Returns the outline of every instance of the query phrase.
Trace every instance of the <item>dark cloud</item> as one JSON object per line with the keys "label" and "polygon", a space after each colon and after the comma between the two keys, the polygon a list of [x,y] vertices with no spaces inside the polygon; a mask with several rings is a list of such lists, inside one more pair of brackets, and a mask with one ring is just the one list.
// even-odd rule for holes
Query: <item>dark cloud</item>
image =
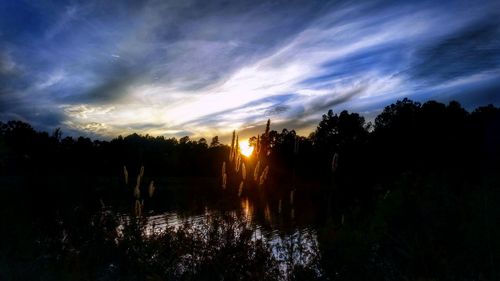
{"label": "dark cloud", "polygon": [[468,26],[444,39],[421,49],[416,53],[416,60],[412,66],[413,74],[415,78],[424,80],[428,83],[437,83],[494,69],[500,68],[500,20],[496,19],[491,20],[478,23],[472,26]]}
{"label": "dark cloud", "polygon": [[19,120],[30,123],[31,125],[40,130],[51,131],[57,127],[61,127],[63,122],[66,118],[64,114],[59,110],[50,108],[40,109],[34,106],[31,107],[27,106],[19,106],[11,110],[6,110],[0,113],[0,120]]}
{"label": "dark cloud", "polygon": [[265,116],[271,117],[271,116],[280,114],[285,112],[289,110],[290,108],[290,106],[284,105],[279,105],[265,111]]}
{"label": "dark cloud", "polygon": [[65,97],[65,101],[73,101],[79,103],[109,103],[117,101],[126,96],[129,87],[136,81],[140,79],[145,67],[138,65],[130,65],[119,62],[117,62],[110,65],[98,66],[95,71],[96,75],[97,85],[86,90],[87,91],[82,91],[82,95],[72,95]]}
{"label": "dark cloud", "polygon": [[[314,126],[318,121],[322,114],[326,113],[330,109],[336,109],[337,106],[343,104],[359,95],[364,91],[360,88],[341,95],[332,94],[316,98],[308,104],[308,107],[296,108],[294,112],[289,112],[289,115],[284,120],[277,123],[273,122],[272,130],[280,131],[285,128],[289,130],[312,130]],[[265,128],[265,122],[270,116],[262,116],[259,121],[251,123],[247,122],[247,127],[239,131],[239,134],[245,138],[262,133]]]}
{"label": "dark cloud", "polygon": [[[283,113],[290,109],[285,103],[291,100],[298,95],[294,94],[284,94],[282,95],[277,95],[271,96],[256,100],[250,102],[237,107],[230,108],[225,110],[216,112],[208,115],[203,116],[197,120],[184,123],[178,125],[178,127],[192,127],[213,124],[222,121],[224,121],[233,114],[239,111],[249,109],[262,105],[267,105],[263,108],[261,108],[258,110],[264,114],[260,115],[256,118],[258,119],[268,118],[278,114]],[[249,116],[249,118],[255,118],[254,116]],[[249,122],[249,119],[245,120]]]}
{"label": "dark cloud", "polygon": [[141,131],[153,129],[160,129],[164,128],[164,124],[162,123],[153,123],[143,122],[145,123],[126,124],[128,125],[121,126],[117,126],[117,128],[127,129],[133,131]]}

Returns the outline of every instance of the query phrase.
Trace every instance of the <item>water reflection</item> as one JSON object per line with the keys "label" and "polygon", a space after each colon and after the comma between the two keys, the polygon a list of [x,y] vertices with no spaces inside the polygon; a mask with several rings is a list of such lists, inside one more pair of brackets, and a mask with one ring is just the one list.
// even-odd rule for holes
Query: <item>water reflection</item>
{"label": "water reflection", "polygon": [[[240,223],[244,223],[253,230],[253,240],[259,239],[270,245],[274,256],[280,263],[281,268],[286,272],[289,267],[298,264],[308,264],[313,259],[317,258],[318,252],[318,242],[316,230],[309,224],[298,224],[295,220],[294,208],[290,206],[283,208],[281,201],[273,202],[268,201],[264,202],[259,202],[259,206],[250,198],[241,196],[239,204],[235,208],[222,210],[214,206],[205,205],[200,212],[188,212],[181,210],[157,210],[151,209],[145,213],[146,225],[144,232],[145,236],[149,237],[160,234],[170,228],[177,229],[187,223],[198,230],[203,230],[210,217],[223,213],[231,216]],[[120,233],[126,223],[135,218],[126,213],[119,215],[121,224],[118,230]]]}

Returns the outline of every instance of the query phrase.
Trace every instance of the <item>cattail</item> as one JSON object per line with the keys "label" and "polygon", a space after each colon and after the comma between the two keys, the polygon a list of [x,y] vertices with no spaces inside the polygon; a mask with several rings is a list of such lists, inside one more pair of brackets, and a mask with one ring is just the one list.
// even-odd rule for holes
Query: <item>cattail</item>
{"label": "cattail", "polygon": [[245,163],[242,163],[241,169],[242,171],[242,179],[245,180],[246,180],[246,168]]}
{"label": "cattail", "polygon": [[259,177],[260,169],[260,161],[258,161],[255,167],[254,174],[254,181],[258,181]]}
{"label": "cattail", "polygon": [[263,185],[264,183],[267,179],[268,172],[269,170],[269,166],[266,166],[266,167],[262,173],[260,177],[259,185]]}
{"label": "cattail", "polygon": [[235,163],[235,169],[236,173],[238,173],[241,165],[241,157],[238,153]]}
{"label": "cattail", "polygon": [[141,174],[139,174],[141,178],[144,176],[144,166],[141,166],[140,173]]}
{"label": "cattail", "polygon": [[281,214],[282,208],[282,200],[280,199],[278,203],[278,213]]}
{"label": "cattail", "polygon": [[264,211],[265,219],[267,222],[271,222],[271,209],[270,211],[269,203],[266,203],[266,205]]}
{"label": "cattail", "polygon": [[222,179],[222,188],[225,189],[226,187],[227,178],[227,174],[225,173],[224,172]]}
{"label": "cattail", "polygon": [[126,167],[124,164],[123,168],[125,183],[127,186],[128,184],[128,172]]}
{"label": "cattail", "polygon": [[338,167],[338,160],[339,156],[338,153],[335,153],[332,159],[332,172],[335,173]]}
{"label": "cattail", "polygon": [[344,223],[344,214],[342,214],[341,221],[341,225],[345,224]]}
{"label": "cattail", "polygon": [[234,153],[235,137],[235,130],[234,131],[233,129],[232,138],[230,151],[229,158],[230,163],[233,159],[234,157]]}
{"label": "cattail", "polygon": [[294,219],[295,217],[295,211],[293,207],[291,210],[291,218]]}
{"label": "cattail", "polygon": [[150,198],[152,198],[153,195],[155,190],[154,181],[151,181],[148,189],[148,193]]}
{"label": "cattail", "polygon": [[224,161],[222,165],[221,174],[222,178],[226,172],[226,162]]}
{"label": "cattail", "polygon": [[290,204],[293,205],[294,203],[294,191],[293,189],[290,193]]}
{"label": "cattail", "polygon": [[241,197],[241,196],[243,189],[244,183],[242,180],[239,186],[238,196]]}
{"label": "cattail", "polygon": [[134,197],[135,195],[136,199],[139,199],[140,197],[140,188],[141,176],[139,175],[138,174],[136,186],[134,190]]}
{"label": "cattail", "polygon": [[235,155],[237,155],[239,154],[239,137],[240,136],[236,135],[235,148],[234,147]]}
{"label": "cattail", "polygon": [[135,203],[135,215],[137,216],[141,216],[142,210],[142,205],[139,200],[136,200]]}

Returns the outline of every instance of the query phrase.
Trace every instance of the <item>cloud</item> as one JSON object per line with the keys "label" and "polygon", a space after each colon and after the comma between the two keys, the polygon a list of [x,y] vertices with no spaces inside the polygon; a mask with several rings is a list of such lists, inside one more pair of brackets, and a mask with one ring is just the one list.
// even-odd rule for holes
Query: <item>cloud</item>
{"label": "cloud", "polygon": [[[444,100],[455,98],[470,104],[496,99],[494,94],[499,71],[499,4],[495,1],[485,1],[473,6],[464,1],[435,2],[367,1],[198,1],[87,1],[10,3],[0,11],[0,41],[7,43],[0,50],[0,119],[21,118],[42,127],[61,126],[68,131],[103,137],[109,137],[133,132],[175,136],[186,133],[196,136],[227,135],[235,128],[249,134],[261,129],[267,118],[274,119],[272,124],[306,132],[314,128],[324,112],[333,107],[336,112],[345,109],[374,115],[386,103],[407,96],[420,99],[431,98]],[[478,98],[477,90],[487,93]]]}
{"label": "cloud", "polygon": [[416,59],[412,67],[413,71],[412,75],[418,79],[422,79],[430,83],[437,83],[460,77],[472,75],[486,70],[497,69],[500,67],[500,30],[498,22],[483,20],[473,26],[469,26],[437,42],[421,48],[418,52]]}

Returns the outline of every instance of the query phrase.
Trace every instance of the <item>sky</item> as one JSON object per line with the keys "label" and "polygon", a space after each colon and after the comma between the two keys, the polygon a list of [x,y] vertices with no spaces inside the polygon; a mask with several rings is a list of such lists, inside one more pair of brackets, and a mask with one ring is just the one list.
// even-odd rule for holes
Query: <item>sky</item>
{"label": "sky", "polygon": [[500,105],[500,1],[293,1],[230,0],[132,1],[48,1],[0,0],[0,120],[23,120],[42,130],[52,130],[59,126],[66,134],[108,138],[135,132],[149,135],[208,137],[219,135],[224,141],[233,129],[248,137],[262,131],[267,119],[271,119],[273,129],[294,129],[305,135],[311,132],[328,109],[358,112],[369,120],[381,112],[384,106],[406,97],[419,101],[432,99],[444,102],[456,100],[468,109],[488,104]]}

